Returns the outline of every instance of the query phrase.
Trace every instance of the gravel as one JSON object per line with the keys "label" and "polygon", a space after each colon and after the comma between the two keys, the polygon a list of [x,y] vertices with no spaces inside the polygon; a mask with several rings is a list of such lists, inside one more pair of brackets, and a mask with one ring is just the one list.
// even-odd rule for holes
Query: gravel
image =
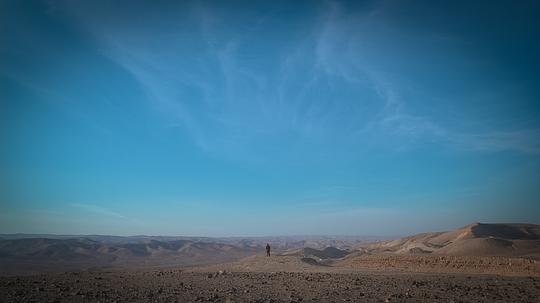
{"label": "gravel", "polygon": [[360,302],[540,302],[540,277],[507,277],[492,275],[437,274],[407,273],[377,273],[369,272],[347,273],[287,272],[232,272],[224,271],[207,273],[186,271],[178,269],[136,271],[95,271],[0,278],[0,302]]}

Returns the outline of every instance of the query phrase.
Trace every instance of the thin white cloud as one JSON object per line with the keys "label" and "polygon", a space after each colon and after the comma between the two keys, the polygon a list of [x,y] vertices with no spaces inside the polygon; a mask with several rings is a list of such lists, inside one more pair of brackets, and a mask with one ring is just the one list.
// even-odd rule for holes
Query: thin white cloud
{"label": "thin white cloud", "polygon": [[[170,27],[159,37],[143,30],[137,33],[121,22],[103,23],[94,15],[79,10],[75,13],[85,28],[97,38],[105,55],[131,73],[147,94],[150,105],[162,113],[165,118],[164,127],[173,124],[182,126],[202,150],[234,153],[253,148],[256,138],[287,132],[298,134],[301,140],[306,140],[340,136],[350,139],[347,144],[361,146],[358,142],[366,143],[366,137],[373,138],[368,144],[387,144],[393,140],[397,149],[413,147],[418,141],[436,143],[453,148],[474,151],[494,152],[506,150],[531,154],[540,154],[540,138],[538,129],[523,129],[513,130],[489,128],[484,132],[458,130],[442,123],[432,117],[413,114],[407,101],[402,98],[402,87],[366,56],[366,50],[377,41],[372,41],[371,28],[385,34],[396,34],[380,16],[385,8],[384,3],[358,15],[353,15],[341,8],[338,2],[328,2],[328,9],[306,34],[303,40],[291,42],[291,52],[275,58],[278,71],[274,73],[254,68],[242,56],[243,47],[270,16],[263,15],[245,32],[222,33],[219,29],[220,19],[217,13],[196,2],[190,13],[195,14],[200,24],[195,26],[202,40],[201,60],[189,53],[184,54],[186,33]],[[354,104],[345,117],[339,100],[310,100],[310,94],[320,86],[333,87],[330,80],[341,81],[355,87],[362,87],[379,97],[379,104]],[[197,91],[202,96],[196,100],[187,100],[181,89],[185,86]],[[376,107],[373,116],[366,113],[369,106]],[[342,129],[334,123],[343,121],[347,128]],[[191,56],[192,60],[185,60],[185,56]]]}
{"label": "thin white cloud", "polygon": [[126,219],[126,217],[121,214],[99,206],[90,204],[72,203],[71,206],[77,208],[97,214],[117,218]]}
{"label": "thin white cloud", "polygon": [[[334,3],[330,7],[321,30],[317,38],[317,45],[315,53],[317,57],[317,66],[327,75],[341,78],[353,85],[360,85],[368,78],[381,101],[379,112],[364,124],[359,124],[355,132],[359,139],[369,133],[380,135],[384,137],[393,136],[398,149],[412,147],[419,141],[440,143],[449,147],[462,150],[490,152],[511,151],[528,154],[540,154],[540,128],[510,130],[491,127],[488,120],[485,124],[486,131],[475,131],[471,125],[470,130],[458,130],[443,124],[430,117],[409,113],[409,103],[401,97],[402,88],[378,67],[368,60],[363,58],[363,41],[352,41],[347,32],[347,28],[354,28],[356,35],[366,32],[364,28],[386,28],[380,18],[384,5],[374,8],[371,13],[350,18],[340,9],[339,4]],[[466,125],[468,121],[461,121]],[[369,36],[364,38],[369,41]]]}

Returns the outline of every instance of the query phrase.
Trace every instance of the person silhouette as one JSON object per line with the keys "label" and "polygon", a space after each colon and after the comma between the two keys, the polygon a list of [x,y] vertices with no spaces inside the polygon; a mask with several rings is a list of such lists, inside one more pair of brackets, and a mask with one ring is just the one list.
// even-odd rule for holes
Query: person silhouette
{"label": "person silhouette", "polygon": [[267,257],[270,257],[270,251],[271,249],[269,244],[267,242],[266,249]]}

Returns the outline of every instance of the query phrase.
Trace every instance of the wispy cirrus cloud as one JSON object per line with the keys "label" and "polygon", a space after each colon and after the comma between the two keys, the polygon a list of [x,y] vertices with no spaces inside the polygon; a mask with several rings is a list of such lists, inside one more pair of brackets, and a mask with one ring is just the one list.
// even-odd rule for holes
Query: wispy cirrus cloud
{"label": "wispy cirrus cloud", "polygon": [[111,217],[123,219],[127,218],[123,215],[118,213],[102,207],[96,205],[90,204],[72,203],[71,206],[77,208],[96,214]]}
{"label": "wispy cirrus cloud", "polygon": [[[418,142],[471,151],[496,152],[505,150],[536,155],[540,150],[539,128],[522,129],[495,127],[491,121],[484,121],[482,131],[473,127],[479,122],[459,121],[459,127],[438,117],[420,114],[413,99],[419,95],[406,86],[389,66],[394,62],[418,59],[398,56],[391,42],[404,44],[414,51],[417,44],[428,44],[432,39],[450,45],[455,42],[453,37],[440,41],[440,35],[399,31],[384,18],[388,4],[383,2],[361,11],[348,12],[339,1],[323,3],[314,22],[305,24],[295,39],[283,39],[280,45],[261,40],[275,16],[246,11],[241,14],[252,25],[245,28],[223,17],[221,10],[211,9],[200,3],[188,4],[182,14],[183,21],[179,27],[159,27],[161,34],[156,35],[145,28],[131,24],[136,19],[103,20],[79,8],[71,8],[80,22],[97,40],[103,53],[132,74],[146,93],[149,105],[162,114],[166,126],[177,125],[185,129],[199,147],[208,152],[214,151],[249,154],[260,138],[280,136],[285,133],[294,134],[297,141],[323,141],[329,138],[338,139],[341,143],[359,148],[367,145],[388,146],[390,141],[396,143],[391,147],[397,150],[414,148]],[[265,56],[265,47],[274,49],[270,56]],[[427,99],[422,106],[429,107],[431,103]],[[165,18],[180,18],[173,13]],[[341,97],[343,90],[352,96]],[[255,50],[253,44],[263,45]],[[463,91],[462,98],[470,97]]]}
{"label": "wispy cirrus cloud", "polygon": [[[459,121],[459,128],[450,126],[437,118],[412,113],[412,104],[402,95],[405,90],[410,94],[410,88],[394,80],[397,76],[385,70],[384,65],[379,65],[370,59],[374,50],[370,48],[372,37],[368,33],[370,29],[381,31],[381,35],[398,32],[384,23],[384,4],[375,7],[368,13],[361,15],[348,15],[343,11],[338,3],[333,3],[330,7],[324,24],[317,38],[315,55],[318,68],[327,75],[341,78],[352,85],[365,85],[366,81],[370,82],[380,101],[375,114],[363,124],[359,124],[355,132],[359,140],[367,133],[394,137],[400,148],[409,149],[419,141],[441,144],[451,148],[462,150],[488,152],[510,151],[528,154],[540,154],[540,128],[522,128],[516,129],[511,125],[507,128],[495,127],[493,121]],[[427,39],[440,39],[436,34],[432,37],[423,33],[419,37],[413,36],[405,38],[410,40]],[[490,91],[494,105],[498,102],[496,94]],[[455,43],[455,37],[445,37],[447,43]],[[462,99],[469,100],[473,98],[463,91]],[[473,129],[480,123],[483,127],[481,131]],[[425,102],[424,106],[429,106],[430,102]],[[353,34],[348,30],[355,29]],[[495,86],[491,90],[498,90]],[[456,100],[456,105],[461,102]]]}

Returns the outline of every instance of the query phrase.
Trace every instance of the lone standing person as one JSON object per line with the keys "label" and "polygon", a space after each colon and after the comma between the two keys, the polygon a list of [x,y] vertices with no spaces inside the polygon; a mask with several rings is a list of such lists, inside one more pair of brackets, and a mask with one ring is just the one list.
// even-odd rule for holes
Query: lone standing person
{"label": "lone standing person", "polygon": [[266,248],[267,257],[270,257],[270,252],[271,248],[269,244],[270,243],[267,243]]}

